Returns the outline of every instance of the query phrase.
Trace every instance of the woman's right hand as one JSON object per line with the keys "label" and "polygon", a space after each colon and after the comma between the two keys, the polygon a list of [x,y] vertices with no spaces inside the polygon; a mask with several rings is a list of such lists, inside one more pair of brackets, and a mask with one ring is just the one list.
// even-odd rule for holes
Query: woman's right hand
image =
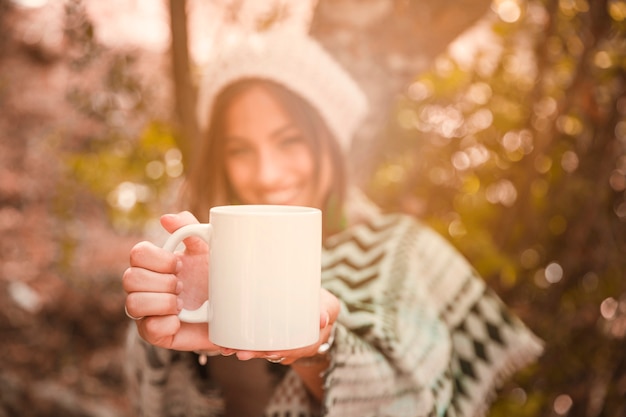
{"label": "woman's right hand", "polygon": [[[129,315],[141,318],[136,321],[139,335],[151,344],[168,349],[219,352],[220,349],[208,341],[208,327],[206,323],[194,324],[181,322],[177,315],[183,307],[187,309],[196,309],[208,298],[208,246],[201,238],[191,237],[184,240],[185,252],[171,253],[149,242],[140,242],[130,250],[130,266],[123,275],[123,287],[127,294],[125,307]],[[185,225],[199,222],[189,211],[176,214],[164,215],[161,219],[162,226],[171,233]]]}

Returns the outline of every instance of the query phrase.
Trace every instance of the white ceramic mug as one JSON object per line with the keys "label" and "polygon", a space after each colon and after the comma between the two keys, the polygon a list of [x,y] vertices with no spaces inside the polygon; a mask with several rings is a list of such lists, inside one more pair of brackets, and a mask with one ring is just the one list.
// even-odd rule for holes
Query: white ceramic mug
{"label": "white ceramic mug", "polygon": [[216,345],[233,349],[259,351],[273,351],[294,349],[314,344],[319,337],[321,268],[321,211],[314,208],[295,206],[258,205],[217,206],[210,210],[209,223],[186,225],[172,234],[164,245],[165,250],[173,251],[186,237],[197,236],[209,243],[209,299],[197,310],[182,310],[178,317],[183,321],[192,323],[209,322],[209,340]]}

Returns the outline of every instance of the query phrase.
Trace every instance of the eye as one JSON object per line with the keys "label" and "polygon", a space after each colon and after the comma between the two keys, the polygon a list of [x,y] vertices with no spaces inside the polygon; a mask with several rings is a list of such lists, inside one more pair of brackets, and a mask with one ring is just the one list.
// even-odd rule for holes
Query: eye
{"label": "eye", "polygon": [[304,144],[305,144],[305,142],[304,138],[300,135],[292,135],[284,138],[279,142],[279,145],[284,148],[289,148],[293,146]]}
{"label": "eye", "polygon": [[232,157],[236,157],[243,156],[247,155],[252,151],[250,147],[245,145],[239,144],[234,144],[226,147],[226,155]]}

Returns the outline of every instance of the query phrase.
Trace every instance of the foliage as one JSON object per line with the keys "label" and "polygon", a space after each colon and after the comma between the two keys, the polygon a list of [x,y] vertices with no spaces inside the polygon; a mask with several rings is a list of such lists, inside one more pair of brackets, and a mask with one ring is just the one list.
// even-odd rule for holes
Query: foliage
{"label": "foliage", "polygon": [[[66,2],[65,11],[65,31],[70,47],[67,52],[71,67],[77,75],[87,76],[92,67],[102,67],[104,71],[97,83],[76,83],[67,90],[67,98],[81,115],[99,124],[101,134],[97,137],[92,137],[78,148],[65,155],[68,178],[67,191],[60,196],[67,196],[71,189],[85,188],[94,195],[105,200],[113,226],[119,231],[138,231],[150,220],[160,213],[164,201],[170,199],[172,183],[183,174],[182,155],[177,145],[174,130],[169,124],[151,118],[151,107],[145,104],[151,101],[151,90],[141,80],[141,75],[135,67],[136,57],[133,53],[108,49],[95,38],[93,25],[85,12],[84,5],[80,0]],[[143,127],[139,132],[129,127],[130,119],[136,119]]]}
{"label": "foliage", "polygon": [[387,209],[403,210],[419,216],[450,238],[525,321],[546,341],[546,351],[539,366],[519,375],[517,383],[507,387],[501,400],[494,405],[491,416],[620,416],[625,413],[626,377],[624,344],[626,303],[626,138],[625,57],[626,1],[552,0],[523,2],[504,0],[492,3],[500,18],[492,21],[487,42],[481,45],[470,63],[451,52],[439,58],[431,72],[419,75],[401,98],[385,135],[386,146],[369,184],[370,194]]}
{"label": "foliage", "polygon": [[[398,103],[384,137],[385,145],[369,183],[369,194],[387,209],[405,211],[420,217],[448,237],[463,252],[510,306],[546,341],[546,351],[539,364],[520,372],[493,407],[491,416],[620,416],[626,414],[626,352],[623,347],[626,328],[626,139],[625,57],[626,3],[622,0],[495,0],[492,5],[499,18],[492,22],[487,40],[473,53],[474,59],[468,62],[452,52],[439,58],[430,72],[418,75]],[[140,224],[157,212],[173,181],[182,173],[181,159],[171,127],[148,119],[142,132],[133,136],[118,120],[144,111],[147,92],[133,72],[131,57],[117,54],[109,60],[104,86],[76,87],[67,96],[87,116],[107,126],[104,134],[67,156],[71,176],[98,195],[105,196],[114,224],[123,231]],[[87,20],[80,18],[80,1],[68,3],[68,37],[76,41],[72,50],[76,71],[84,71],[102,54]]]}
{"label": "foliage", "polygon": [[181,177],[183,170],[182,155],[176,146],[169,126],[152,121],[146,128],[137,141],[115,139],[102,142],[91,142],[89,150],[69,155],[66,160],[73,176],[88,187],[90,191],[97,195],[106,196],[111,222],[119,231],[139,230],[147,220],[152,219],[160,213],[162,202],[170,199],[172,179]]}

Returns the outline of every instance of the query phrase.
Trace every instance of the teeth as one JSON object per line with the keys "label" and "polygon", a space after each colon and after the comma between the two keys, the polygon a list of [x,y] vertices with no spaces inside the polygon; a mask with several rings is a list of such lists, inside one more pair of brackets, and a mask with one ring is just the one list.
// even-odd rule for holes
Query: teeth
{"label": "teeth", "polygon": [[275,192],[265,194],[265,201],[269,204],[283,204],[286,202],[288,202],[294,198],[298,190],[291,189]]}

